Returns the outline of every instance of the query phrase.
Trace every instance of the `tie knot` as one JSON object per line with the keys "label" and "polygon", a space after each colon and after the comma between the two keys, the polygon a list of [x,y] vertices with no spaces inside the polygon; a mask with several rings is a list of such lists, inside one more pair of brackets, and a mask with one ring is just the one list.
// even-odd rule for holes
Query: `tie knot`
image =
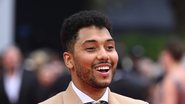
{"label": "tie knot", "polygon": [[102,101],[95,102],[97,101],[85,103],[83,104],[108,104],[108,102],[104,101],[100,100]]}
{"label": "tie knot", "polygon": [[108,102],[104,101],[100,101],[99,100],[100,104],[108,104]]}

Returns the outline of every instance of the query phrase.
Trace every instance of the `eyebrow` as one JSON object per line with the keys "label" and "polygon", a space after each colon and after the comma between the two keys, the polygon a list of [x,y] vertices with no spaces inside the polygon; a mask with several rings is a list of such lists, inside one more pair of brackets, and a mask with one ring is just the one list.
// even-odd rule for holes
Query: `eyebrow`
{"label": "eyebrow", "polygon": [[115,42],[114,39],[109,39],[106,41],[111,41]]}
{"label": "eyebrow", "polygon": [[[86,43],[93,43],[98,41],[91,39],[93,40],[87,40],[83,42],[83,44]],[[108,42],[113,41],[114,43],[114,39],[107,39],[106,41]]]}
{"label": "eyebrow", "polygon": [[98,41],[91,39],[93,40],[87,40],[83,42],[83,44],[86,43],[93,43]]}

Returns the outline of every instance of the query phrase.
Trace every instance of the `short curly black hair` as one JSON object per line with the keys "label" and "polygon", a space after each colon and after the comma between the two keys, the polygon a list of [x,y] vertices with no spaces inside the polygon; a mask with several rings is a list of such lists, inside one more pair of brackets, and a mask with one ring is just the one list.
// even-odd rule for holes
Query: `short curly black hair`
{"label": "short curly black hair", "polygon": [[99,28],[105,28],[103,27],[107,28],[107,29],[111,34],[111,24],[107,17],[101,13],[97,11],[82,11],[80,12],[75,14],[64,20],[64,22],[62,26],[60,37],[61,35],[61,39],[62,49],[64,51],[71,51],[73,52],[74,45],[78,36],[78,33],[80,29],[86,27],[95,26]]}

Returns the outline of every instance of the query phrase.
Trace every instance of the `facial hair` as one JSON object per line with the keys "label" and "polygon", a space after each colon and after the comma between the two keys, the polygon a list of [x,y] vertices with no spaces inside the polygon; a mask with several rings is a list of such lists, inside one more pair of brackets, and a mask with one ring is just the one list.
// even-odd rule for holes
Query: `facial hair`
{"label": "facial hair", "polygon": [[[75,65],[76,73],[79,79],[85,83],[95,88],[104,88],[108,87],[110,83],[102,83],[98,82],[98,80],[94,75],[94,66],[100,64],[111,64],[112,66],[112,63],[108,62],[98,62],[94,64],[93,63],[90,69],[86,69],[79,63],[77,62],[79,61],[74,61],[76,62]],[[110,82],[111,82],[113,77],[115,73],[115,69],[111,70],[113,69],[110,69],[112,73],[111,76],[112,77]]]}

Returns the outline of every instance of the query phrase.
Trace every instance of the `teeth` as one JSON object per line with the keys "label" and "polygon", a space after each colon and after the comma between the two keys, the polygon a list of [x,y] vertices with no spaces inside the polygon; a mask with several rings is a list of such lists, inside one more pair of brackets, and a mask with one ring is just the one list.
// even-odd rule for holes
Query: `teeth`
{"label": "teeth", "polygon": [[108,66],[104,66],[102,67],[98,67],[97,70],[106,70],[110,68]]}

